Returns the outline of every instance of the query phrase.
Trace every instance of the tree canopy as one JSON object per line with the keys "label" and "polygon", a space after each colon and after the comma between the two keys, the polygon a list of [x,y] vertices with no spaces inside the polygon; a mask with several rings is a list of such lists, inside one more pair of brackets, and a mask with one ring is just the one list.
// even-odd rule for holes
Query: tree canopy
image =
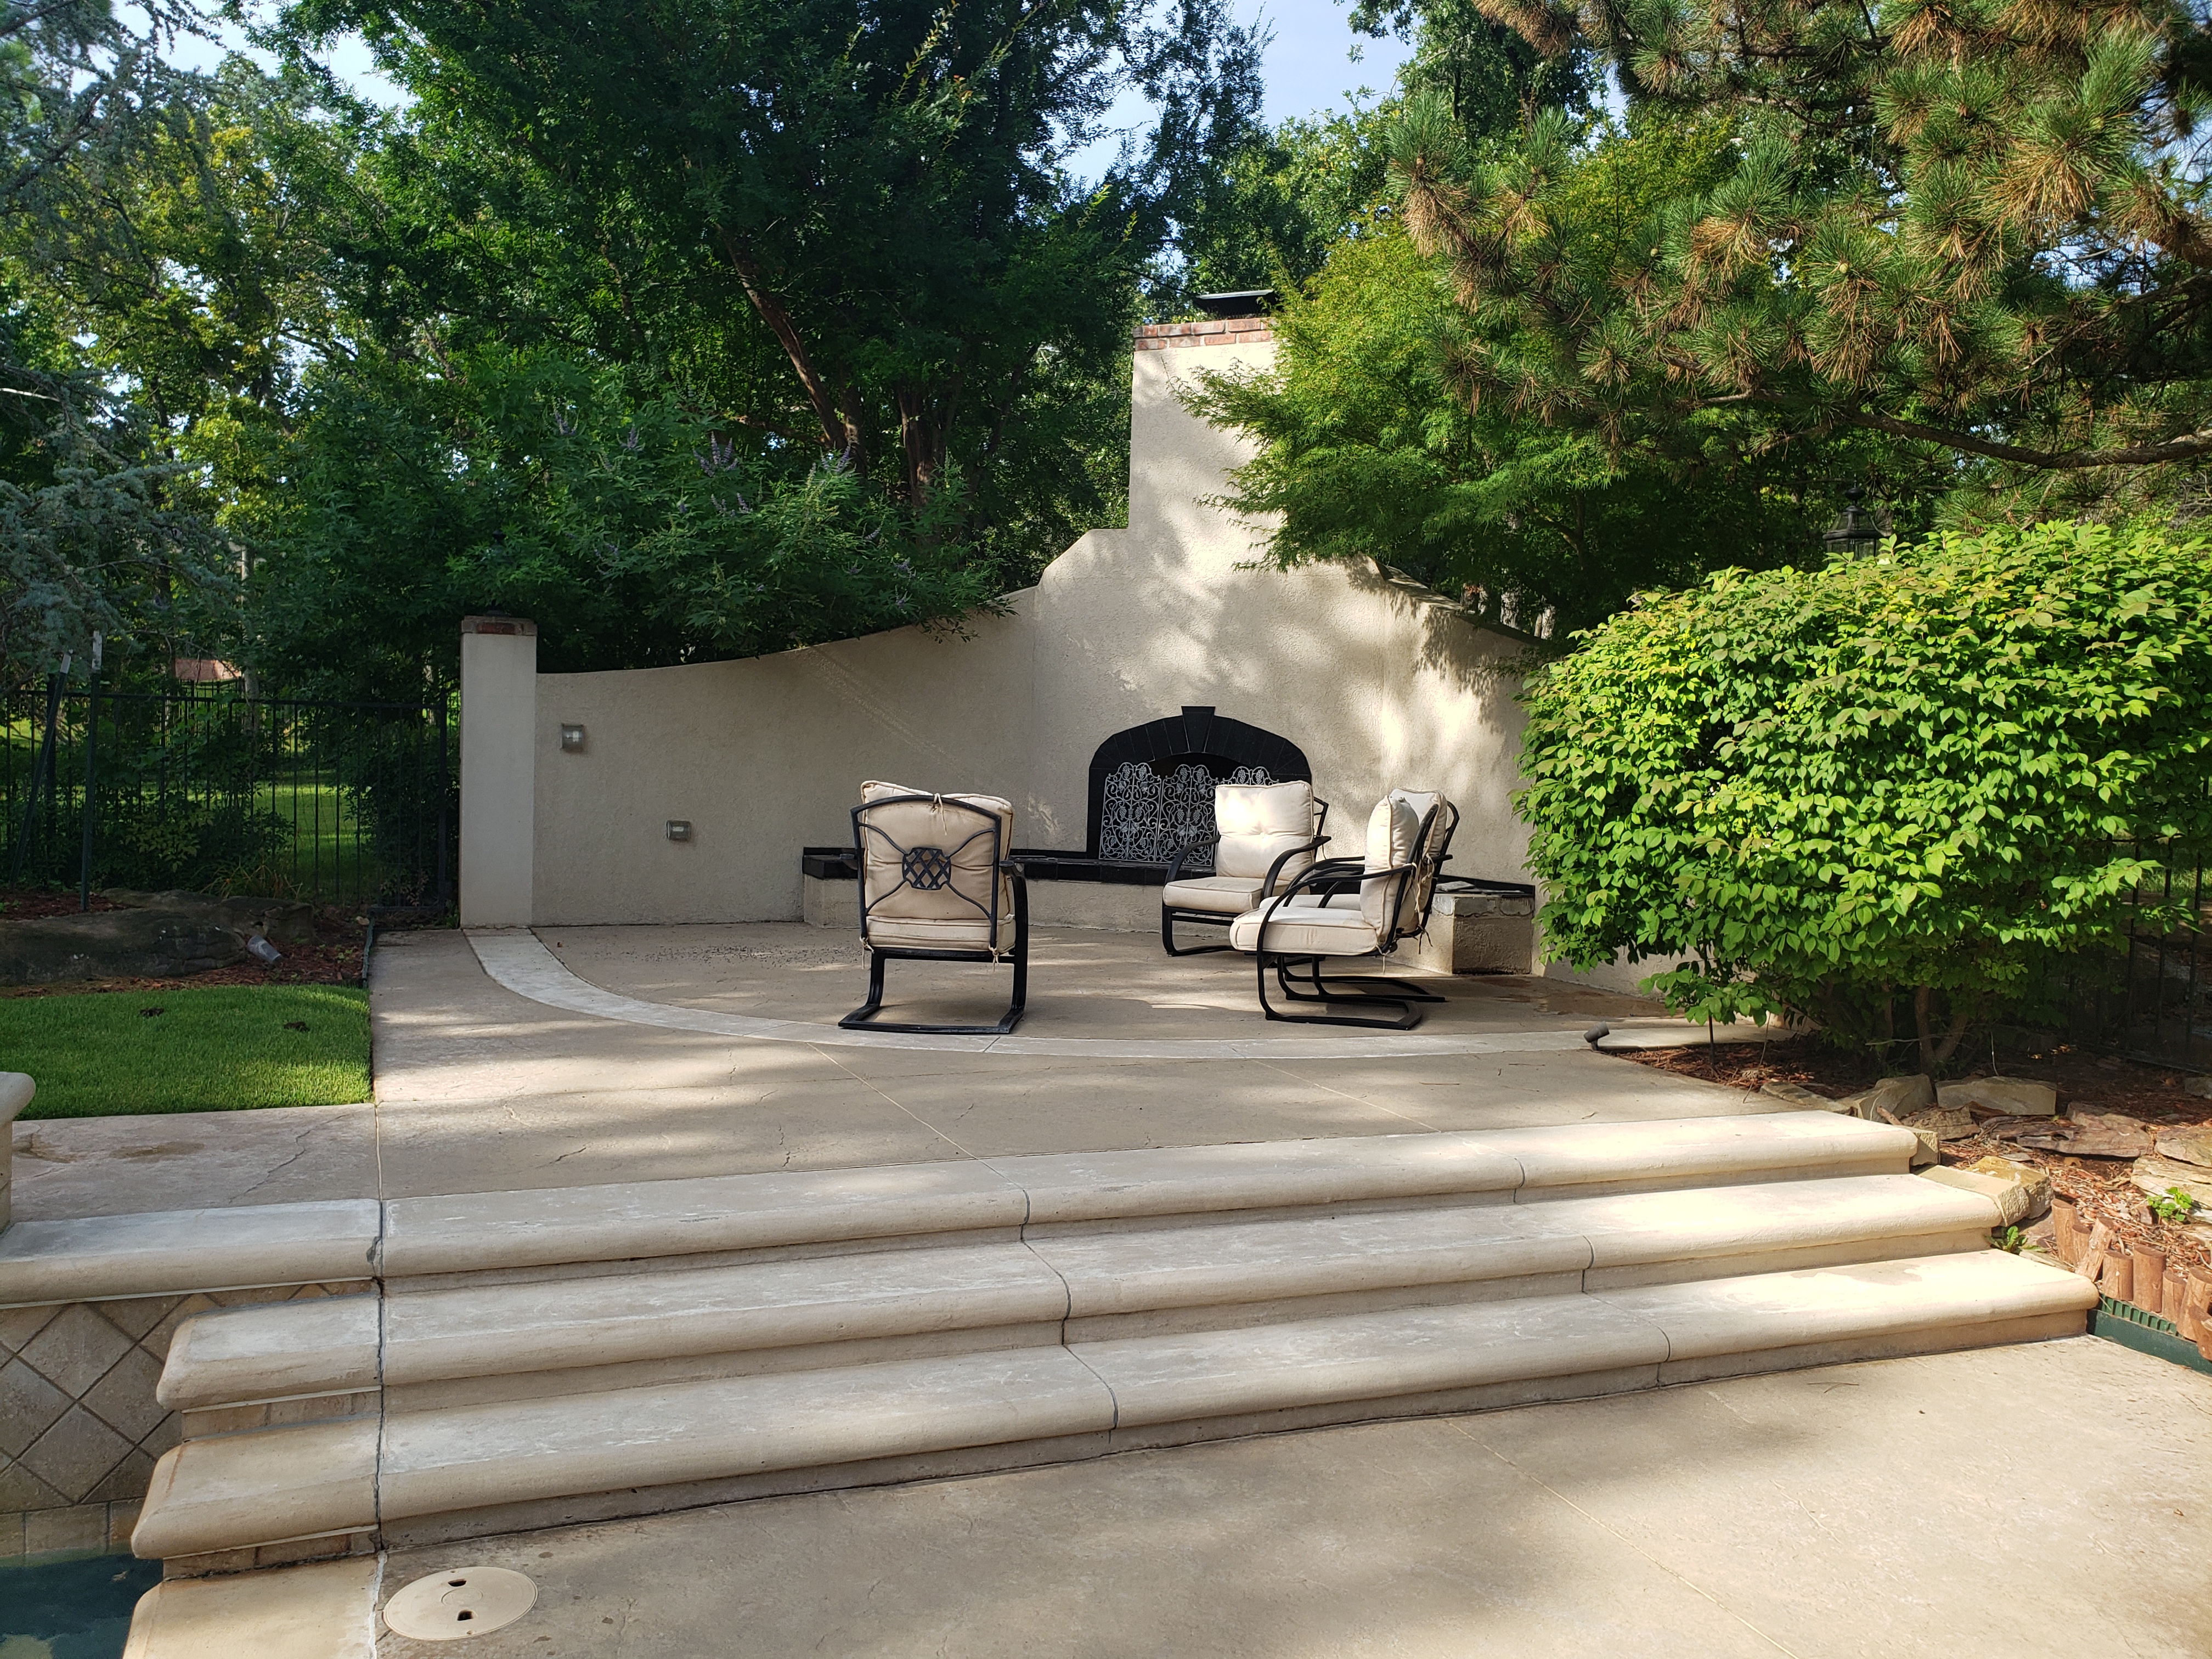
{"label": "tree canopy", "polygon": [[[165,44],[201,24],[182,0],[135,35],[95,5],[6,12],[18,177],[0,228],[0,278],[14,298],[0,513],[46,562],[9,574],[7,662],[15,674],[50,667],[108,594],[107,632],[167,629],[295,687],[400,695],[452,659],[453,618],[471,609],[533,610],[550,666],[614,666],[743,653],[919,620],[955,624],[1121,508],[1128,328],[1146,303],[1170,303],[1183,268],[1171,251],[1256,129],[1258,40],[1213,0],[1136,0],[1058,8],[669,3],[626,9],[308,1],[254,36],[271,69],[236,55],[202,76],[171,68]],[[394,112],[350,97],[314,56],[337,29],[362,29],[410,101]],[[1137,87],[1156,117],[1094,185],[1067,171],[1119,93]],[[50,433],[23,410],[60,395],[39,374],[71,386],[73,418]],[[88,497],[84,445],[97,441],[103,494]],[[124,594],[140,555],[161,580]]]}
{"label": "tree canopy", "polygon": [[1435,100],[1410,110],[1395,155],[1409,225],[1420,245],[1445,255],[1471,331],[1452,368],[1461,394],[1598,433],[1612,447],[1663,455],[1699,447],[1716,417],[1732,423],[1742,445],[1775,447],[1854,430],[1899,441],[1923,494],[1936,464],[1960,511],[2017,514],[2151,499],[2212,450],[2212,294],[2202,134],[2212,37],[2198,12],[2166,0],[1903,0],[1873,9],[1845,0],[1751,0],[1711,8],[1660,0],[1569,6],[1534,0],[1485,0],[1484,10],[1551,58],[1601,64],[1632,108],[1712,125],[1727,135],[1730,165],[1644,213],[1607,243],[1576,245],[1572,136],[1556,118],[1540,120],[1515,154],[1472,161]]}

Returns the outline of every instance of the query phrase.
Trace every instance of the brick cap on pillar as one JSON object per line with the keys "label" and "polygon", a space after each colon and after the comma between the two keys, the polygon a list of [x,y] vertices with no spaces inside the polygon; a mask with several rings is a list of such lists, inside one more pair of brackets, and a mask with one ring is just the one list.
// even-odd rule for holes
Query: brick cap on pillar
{"label": "brick cap on pillar", "polygon": [[495,635],[535,636],[538,631],[535,621],[521,618],[492,616],[471,616],[462,619],[459,630],[462,634]]}

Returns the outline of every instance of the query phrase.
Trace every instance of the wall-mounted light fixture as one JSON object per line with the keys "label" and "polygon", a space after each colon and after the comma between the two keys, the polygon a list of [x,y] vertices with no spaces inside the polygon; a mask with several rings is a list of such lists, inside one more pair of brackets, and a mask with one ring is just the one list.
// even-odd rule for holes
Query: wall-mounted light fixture
{"label": "wall-mounted light fixture", "polygon": [[666,838],[672,842],[688,842],[692,838],[692,826],[690,822],[686,820],[667,820],[665,829]]}
{"label": "wall-mounted light fixture", "polygon": [[563,724],[560,726],[559,746],[562,752],[580,752],[586,748],[586,727],[580,724]]}

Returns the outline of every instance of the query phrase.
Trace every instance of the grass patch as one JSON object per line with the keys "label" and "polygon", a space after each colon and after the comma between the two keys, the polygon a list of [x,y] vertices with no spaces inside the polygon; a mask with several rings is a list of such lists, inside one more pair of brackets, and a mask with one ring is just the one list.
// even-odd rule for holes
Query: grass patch
{"label": "grass patch", "polygon": [[37,1084],[26,1120],[344,1103],[368,1100],[370,1093],[370,1033],[367,993],[353,987],[308,986],[202,988],[0,999],[0,1069],[28,1073]]}

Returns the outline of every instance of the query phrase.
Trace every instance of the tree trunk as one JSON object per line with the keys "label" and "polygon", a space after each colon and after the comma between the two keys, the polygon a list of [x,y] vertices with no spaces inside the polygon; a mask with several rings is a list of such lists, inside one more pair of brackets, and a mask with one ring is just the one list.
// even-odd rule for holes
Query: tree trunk
{"label": "tree trunk", "polygon": [[757,314],[782,346],[820,423],[825,446],[846,454],[856,466],[865,471],[865,446],[858,421],[856,399],[848,388],[841,399],[817,369],[790,314],[767,283],[757,264],[728,231],[720,232],[725,251]]}
{"label": "tree trunk", "polygon": [[1969,1009],[1962,1006],[1954,1012],[1950,1024],[1936,1050],[1936,1059],[1938,1064],[1948,1063],[1957,1052],[1967,1030],[1969,1023]]}

